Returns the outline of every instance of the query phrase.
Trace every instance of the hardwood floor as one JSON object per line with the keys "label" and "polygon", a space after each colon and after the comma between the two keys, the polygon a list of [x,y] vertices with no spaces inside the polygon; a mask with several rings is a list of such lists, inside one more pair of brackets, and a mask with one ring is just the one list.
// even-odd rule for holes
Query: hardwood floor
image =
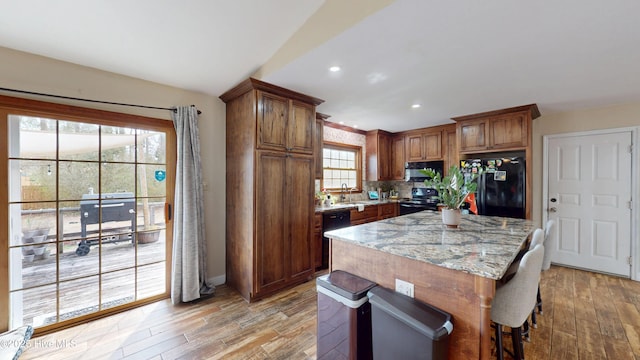
{"label": "hardwood floor", "polygon": [[[70,359],[314,359],[316,352],[316,302],[315,281],[310,281],[293,289],[249,305],[234,291],[224,286],[218,287],[215,297],[187,305],[173,306],[166,300],[55,333],[32,339],[22,359],[38,359],[46,356],[47,360]],[[600,274],[554,266],[542,275],[541,287],[544,314],[538,317],[538,329],[532,329],[531,342],[525,344],[526,359],[564,360],[577,359],[629,359],[640,360],[640,283]]]}

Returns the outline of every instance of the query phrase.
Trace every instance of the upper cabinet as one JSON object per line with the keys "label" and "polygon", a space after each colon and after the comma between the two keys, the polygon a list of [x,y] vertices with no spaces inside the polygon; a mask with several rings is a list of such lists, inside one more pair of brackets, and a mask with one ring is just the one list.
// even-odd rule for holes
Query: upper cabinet
{"label": "upper cabinet", "polygon": [[405,154],[407,162],[419,161],[440,160],[443,158],[442,149],[442,131],[436,130],[425,129],[418,132],[411,132],[406,134],[405,139],[406,152]]}
{"label": "upper cabinet", "polygon": [[390,157],[391,153],[391,134],[381,130],[368,131],[366,135],[366,156],[367,162],[366,175],[366,179],[370,181],[384,181],[391,180],[391,161]]}
{"label": "upper cabinet", "polygon": [[391,139],[391,164],[390,162],[391,170],[391,180],[404,180],[405,176],[405,139],[404,135],[394,135]]}
{"label": "upper cabinet", "polygon": [[258,115],[257,119],[258,133],[258,141],[257,148],[267,150],[290,151],[302,153],[312,154],[314,150],[314,140],[313,136],[315,127],[315,105],[307,103],[262,91],[258,91]]}
{"label": "upper cabinet", "polygon": [[456,125],[452,124],[446,126],[443,130],[443,136],[442,136],[444,156],[444,167],[445,173],[448,173],[448,169],[453,165],[459,166],[459,159],[457,147],[457,142]]}
{"label": "upper cabinet", "polygon": [[324,120],[328,119],[331,116],[317,112],[316,113],[316,118],[315,122],[316,130],[315,148],[316,148],[314,152],[316,157],[315,162],[315,178],[320,180],[323,176],[323,138]]}
{"label": "upper cabinet", "polygon": [[511,150],[522,150],[530,146],[529,142],[531,129],[531,120],[540,116],[540,112],[535,104],[522,106],[453,118],[457,123],[457,136],[458,148],[460,153],[468,153],[491,152]]}

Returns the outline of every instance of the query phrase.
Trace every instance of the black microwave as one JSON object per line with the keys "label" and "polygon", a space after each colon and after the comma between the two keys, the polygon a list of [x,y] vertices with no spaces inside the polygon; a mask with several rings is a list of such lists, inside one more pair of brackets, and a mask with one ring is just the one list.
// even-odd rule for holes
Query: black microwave
{"label": "black microwave", "polygon": [[425,162],[407,162],[405,165],[405,181],[418,182],[423,181],[428,179],[420,170],[425,169],[433,169],[442,176],[444,168],[444,161],[427,161]]}

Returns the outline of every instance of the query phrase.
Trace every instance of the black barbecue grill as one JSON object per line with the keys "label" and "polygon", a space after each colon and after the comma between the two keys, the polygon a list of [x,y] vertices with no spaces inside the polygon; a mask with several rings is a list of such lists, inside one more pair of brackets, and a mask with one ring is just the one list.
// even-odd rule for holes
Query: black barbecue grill
{"label": "black barbecue grill", "polygon": [[135,207],[136,206],[134,194],[129,192],[121,192],[117,193],[89,194],[83,194],[80,203],[81,233],[82,238],[76,250],[76,255],[83,256],[88,254],[92,245],[97,245],[100,240],[99,238],[87,239],[87,225],[117,221],[130,221],[131,233],[131,237],[127,236],[123,238],[119,236],[110,237],[101,241],[106,242],[116,242],[133,240],[134,227],[136,214]]}

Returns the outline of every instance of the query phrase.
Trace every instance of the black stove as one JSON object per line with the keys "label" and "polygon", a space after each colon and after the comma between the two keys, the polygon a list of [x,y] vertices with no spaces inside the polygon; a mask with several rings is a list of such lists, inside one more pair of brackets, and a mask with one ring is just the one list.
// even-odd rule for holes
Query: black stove
{"label": "black stove", "polygon": [[399,209],[400,215],[403,215],[417,212],[425,210],[437,210],[438,198],[438,191],[434,189],[430,188],[412,188],[412,195],[411,199],[399,201],[400,211]]}

